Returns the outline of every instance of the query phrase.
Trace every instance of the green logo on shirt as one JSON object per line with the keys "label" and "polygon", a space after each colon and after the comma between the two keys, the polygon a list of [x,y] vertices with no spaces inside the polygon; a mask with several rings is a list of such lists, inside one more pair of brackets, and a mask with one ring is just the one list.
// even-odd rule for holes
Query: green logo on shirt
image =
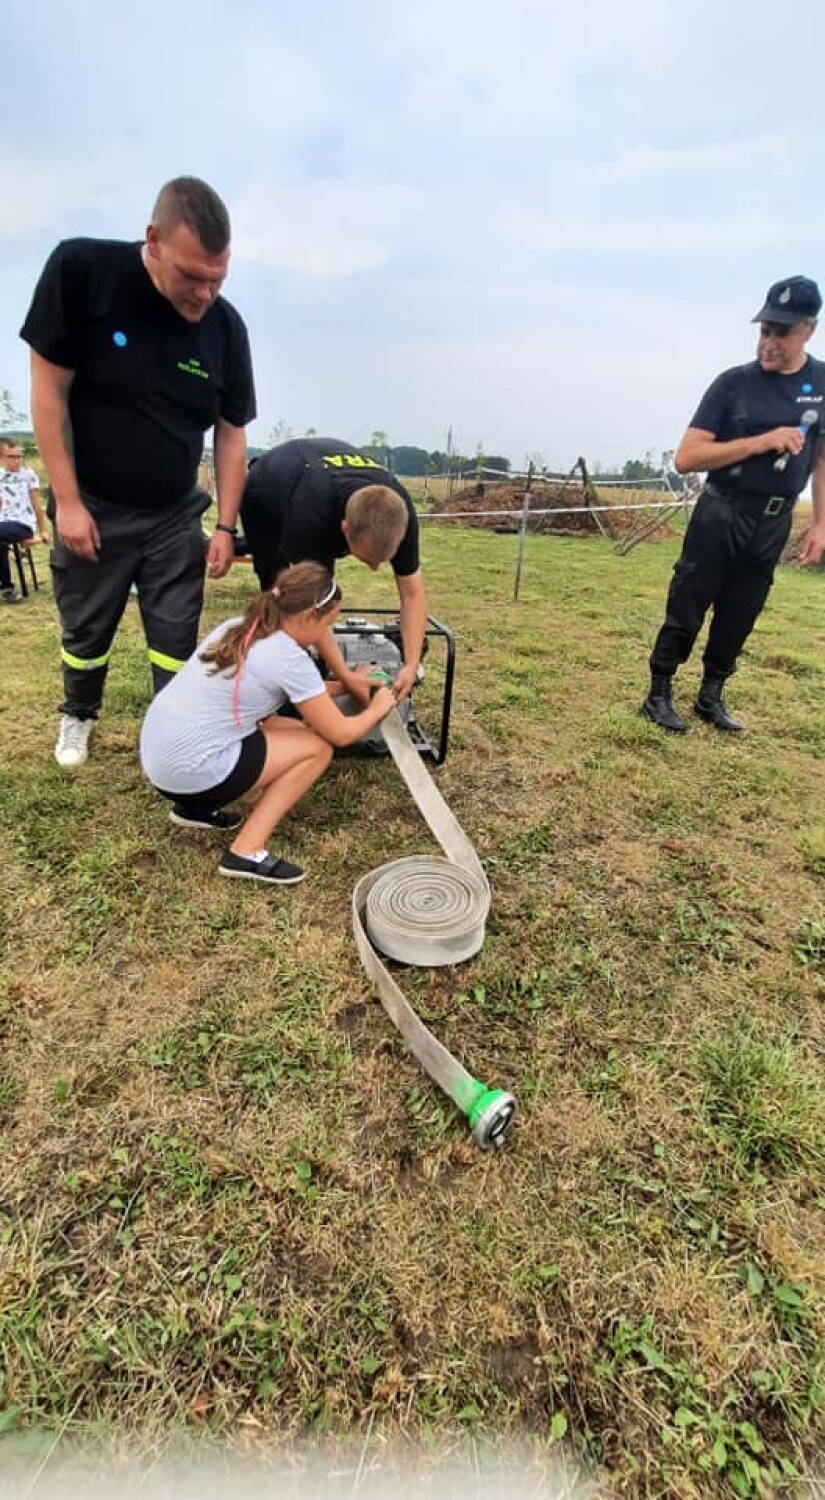
{"label": "green logo on shirt", "polygon": [[204,380],[209,380],[210,376],[209,372],[203,369],[199,360],[191,356],[187,361],[177,361],[177,369],[183,372],[194,375]]}

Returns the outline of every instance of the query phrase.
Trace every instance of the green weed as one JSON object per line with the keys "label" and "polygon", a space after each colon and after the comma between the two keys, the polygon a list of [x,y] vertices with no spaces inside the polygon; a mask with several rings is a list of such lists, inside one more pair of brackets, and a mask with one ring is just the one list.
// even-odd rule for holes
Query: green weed
{"label": "green weed", "polygon": [[825,1165],[825,1091],[818,1073],[789,1041],[773,1042],[746,1026],[702,1044],[697,1053],[696,1072],[702,1086],[702,1112],[712,1131],[730,1152],[735,1163],[747,1171],[773,1168],[781,1171],[814,1169]]}

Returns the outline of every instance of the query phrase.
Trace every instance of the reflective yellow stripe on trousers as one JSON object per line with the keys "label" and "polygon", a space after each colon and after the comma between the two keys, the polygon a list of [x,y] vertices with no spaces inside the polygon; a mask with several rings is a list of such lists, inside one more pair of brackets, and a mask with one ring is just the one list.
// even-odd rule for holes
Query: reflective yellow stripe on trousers
{"label": "reflective yellow stripe on trousers", "polygon": [[83,659],[73,655],[63,648],[61,652],[61,658],[65,665],[80,671],[89,671],[107,666],[110,656],[110,651],[99,657],[88,659]]}
{"label": "reflective yellow stripe on trousers", "polygon": [[161,669],[174,673],[178,672],[184,664],[184,660],[171,657],[151,648],[148,648],[148,657],[151,664]]}

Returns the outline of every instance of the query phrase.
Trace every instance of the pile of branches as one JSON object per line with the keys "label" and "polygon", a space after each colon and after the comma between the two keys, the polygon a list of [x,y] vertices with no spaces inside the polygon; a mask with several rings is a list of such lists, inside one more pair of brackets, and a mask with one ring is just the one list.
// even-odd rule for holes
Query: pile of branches
{"label": "pile of branches", "polygon": [[[611,490],[600,492],[589,478],[584,483],[577,472],[566,479],[548,478],[538,475],[532,476],[527,530],[532,533],[562,535],[606,535],[614,539],[624,537],[638,522],[640,511],[623,509]],[[455,524],[472,525],[506,534],[520,531],[526,483],[522,480],[478,483],[474,480],[454,486],[452,495],[432,504],[429,514],[455,518]],[[664,501],[671,497],[665,493],[622,490],[622,502]],[[657,540],[674,533],[665,521],[651,532],[648,539]],[[560,514],[535,514],[555,510]]]}

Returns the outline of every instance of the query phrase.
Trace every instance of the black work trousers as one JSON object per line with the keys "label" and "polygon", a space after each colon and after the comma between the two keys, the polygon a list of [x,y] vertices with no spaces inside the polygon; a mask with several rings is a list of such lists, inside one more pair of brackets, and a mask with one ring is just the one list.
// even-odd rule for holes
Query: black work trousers
{"label": "black work trousers", "polygon": [[110,504],[84,493],[83,502],[94,516],[101,537],[97,562],[78,557],[56,540],[50,557],[54,590],[61,621],[64,698],[60,711],[81,719],[98,717],[113,639],[129,598],[132,583],[138,587],[137,599],[147,643],[154,693],[165,685],[195,649],[202,605],[205,568],[205,541],[201,519],[211,500],[205,493],[194,489],[175,509],[154,511]]}
{"label": "black work trousers", "polygon": [[282,552],[281,542],[286,516],[291,513],[300,514],[304,499],[310,510],[314,510],[318,488],[329,482],[317,465],[310,467],[300,441],[294,440],[267,454],[265,465],[252,464],[248,475],[240,508],[241,523],[261,589],[271,589],[277,575],[291,561]]}
{"label": "black work trousers", "polygon": [[688,659],[709,608],[713,611],[703,659],[705,674],[720,681],[734,673],[736,661],[768,597],[776,567],[790,532],[793,503],[789,498],[775,515],[765,513],[769,498],[726,494],[709,483],[702,491],[686,530],[682,551],[675,568],[667,599],[665,621],[656,639],[650,659],[651,671],[671,676]]}

